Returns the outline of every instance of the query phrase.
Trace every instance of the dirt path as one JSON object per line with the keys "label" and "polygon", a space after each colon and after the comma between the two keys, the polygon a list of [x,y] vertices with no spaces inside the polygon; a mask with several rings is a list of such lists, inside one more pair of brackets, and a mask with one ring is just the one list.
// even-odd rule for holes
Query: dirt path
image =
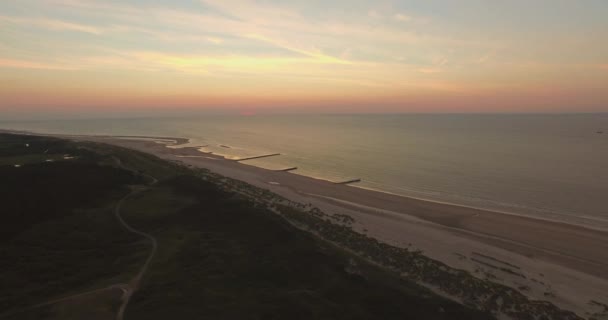
{"label": "dirt path", "polygon": [[0,314],[0,318],[4,318],[15,315],[34,309],[54,304],[74,299],[81,298],[81,297],[98,293],[109,290],[120,289],[124,291],[129,286],[126,284],[116,284],[103,288],[97,289],[76,294],[65,297],[47,301],[31,306],[19,310],[13,311],[8,313]]}
{"label": "dirt path", "polygon": [[148,175],[153,181],[147,186],[134,190],[120,200],[115,208],[115,215],[122,226],[130,232],[145,238],[150,241],[152,247],[148,257],[139,272],[129,283],[124,289],[124,293],[122,299],[123,302],[117,314],[117,320],[122,320],[124,317],[124,313],[132,296],[138,289],[144,275],[148,269],[151,262],[156,253],[158,245],[157,246],[157,241],[152,235],[138,230],[129,225],[123,218],[121,215],[121,209],[125,201],[131,197],[137,194],[145,191],[158,182],[158,180]]}
{"label": "dirt path", "polygon": [[147,239],[152,245],[151,250],[144,264],[138,273],[130,280],[128,284],[115,284],[107,287],[89,291],[61,298],[48,301],[5,314],[0,314],[0,318],[2,318],[17,314],[33,309],[57,303],[108,290],[119,289],[123,290],[122,303],[115,319],[122,320],[124,317],[124,313],[132,296],[139,288],[141,281],[157,251],[157,240],[150,234],[137,230],[127,223],[121,215],[121,209],[126,200],[137,194],[145,191],[158,182],[154,177],[148,176],[152,181],[149,185],[135,189],[120,200],[117,204],[114,210],[115,215],[121,225],[130,232],[138,235]]}
{"label": "dirt path", "polygon": [[[138,273],[131,280],[128,284],[116,284],[103,288],[93,290],[61,298],[48,301],[8,313],[0,314],[0,318],[18,314],[33,309],[61,302],[100,292],[108,290],[117,289],[123,290],[122,303],[118,312],[116,319],[121,320],[124,318],[124,313],[129,302],[132,296],[139,287],[141,280],[148,269],[151,262],[157,251],[157,240],[150,234],[135,229],[126,222],[121,215],[121,208],[125,201],[131,197],[147,190],[158,182],[156,178],[146,175],[152,181],[146,186],[137,188],[119,200],[114,210],[115,215],[121,225],[130,232],[136,234],[149,240],[152,246],[150,253],[144,264]],[[127,170],[132,171],[123,166],[119,159],[118,165]]]}

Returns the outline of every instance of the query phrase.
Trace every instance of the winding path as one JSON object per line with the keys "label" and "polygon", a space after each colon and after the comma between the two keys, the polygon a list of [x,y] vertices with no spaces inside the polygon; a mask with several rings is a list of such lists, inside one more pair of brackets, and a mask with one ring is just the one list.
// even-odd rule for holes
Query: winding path
{"label": "winding path", "polygon": [[116,284],[103,288],[93,290],[80,293],[65,297],[51,300],[17,310],[6,313],[0,314],[0,318],[4,318],[22,313],[32,309],[34,309],[50,305],[66,301],[83,297],[85,296],[94,294],[109,290],[120,289],[124,291],[127,286],[129,285],[125,284]]}
{"label": "winding path", "polygon": [[129,302],[132,296],[139,288],[141,281],[157,251],[157,240],[152,235],[136,229],[127,223],[121,215],[121,209],[125,201],[129,198],[137,194],[145,191],[158,182],[156,178],[149,176],[147,176],[153,180],[148,186],[133,190],[133,191],[121,199],[116,206],[114,212],[121,225],[130,232],[145,238],[150,241],[152,247],[148,257],[140,270],[124,289],[123,287],[124,292],[121,305],[117,315],[117,320],[122,320],[124,317],[124,313]]}
{"label": "winding path", "polygon": [[[159,181],[155,178],[146,174],[142,174],[152,181],[144,186],[134,187],[132,191],[119,200],[114,209],[114,214],[121,225],[128,231],[145,238],[151,243],[151,250],[144,264],[138,273],[130,280],[128,284],[115,284],[107,287],[84,292],[61,298],[51,300],[18,310],[6,313],[0,313],[0,318],[3,318],[21,313],[31,309],[37,308],[97,293],[108,290],[119,289],[123,290],[122,303],[115,319],[122,320],[124,317],[124,313],[132,296],[139,288],[141,281],[157,251],[157,241],[152,235],[136,229],[127,223],[121,215],[121,209],[126,200],[137,194],[148,190]],[[124,166],[119,158],[113,157],[117,165],[123,169],[137,174],[135,171]]]}
{"label": "winding path", "polygon": [[[115,319],[122,320],[124,317],[124,313],[132,295],[136,292],[140,285],[141,281],[157,251],[157,240],[150,234],[137,230],[128,224],[121,215],[121,209],[125,201],[131,197],[147,190],[158,182],[156,178],[146,175],[153,181],[146,186],[137,188],[119,200],[114,210],[114,214],[122,226],[130,232],[136,234],[149,240],[152,245],[151,250],[144,264],[138,273],[130,280],[128,284],[115,284],[107,287],[89,291],[61,298],[48,301],[12,312],[0,314],[0,318],[11,316],[28,310],[61,302],[97,293],[108,290],[117,289],[123,290],[122,303]],[[124,168],[120,162],[119,165]]]}

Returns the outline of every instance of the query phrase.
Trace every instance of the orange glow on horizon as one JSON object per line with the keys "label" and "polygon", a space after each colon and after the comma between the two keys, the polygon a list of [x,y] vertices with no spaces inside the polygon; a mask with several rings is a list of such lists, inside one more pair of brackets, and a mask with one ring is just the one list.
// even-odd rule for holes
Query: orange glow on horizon
{"label": "orange glow on horizon", "polygon": [[[370,1],[345,15],[343,2],[320,5],[312,3],[302,4],[308,11],[291,2],[264,2],[204,0],[186,5],[160,0],[154,5],[92,0],[54,0],[52,4],[37,1],[27,13],[21,12],[17,3],[1,2],[0,27],[7,31],[0,34],[0,113],[37,111],[88,112],[110,110],[210,110],[220,108],[231,110],[263,110],[269,112],[608,112],[608,43],[599,39],[608,38],[608,25],[599,8],[572,5],[541,12],[514,3],[488,4],[468,7],[471,16],[464,20],[445,9],[447,17],[430,15],[436,5],[428,3],[410,4],[397,1],[390,10]],[[503,30],[484,14],[493,14],[484,6],[500,6],[501,17],[530,17],[529,25]],[[565,28],[545,18],[565,17],[573,12],[585,18],[574,28]],[[142,11],[154,19],[140,19]],[[440,4],[451,8],[452,2]]]}

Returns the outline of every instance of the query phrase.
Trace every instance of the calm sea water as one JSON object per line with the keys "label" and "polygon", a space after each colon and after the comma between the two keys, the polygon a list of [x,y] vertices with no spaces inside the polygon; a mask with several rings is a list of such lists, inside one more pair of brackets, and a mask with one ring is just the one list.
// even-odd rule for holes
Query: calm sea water
{"label": "calm sea water", "polygon": [[239,157],[270,153],[282,153],[279,157],[248,161],[253,165],[274,169],[297,166],[296,173],[331,180],[362,178],[359,186],[419,198],[566,221],[601,228],[608,228],[608,114],[594,115],[353,115],[213,116],[192,118],[0,122],[0,128],[52,133],[175,136],[192,138],[192,145],[210,145],[203,149],[231,157]]}

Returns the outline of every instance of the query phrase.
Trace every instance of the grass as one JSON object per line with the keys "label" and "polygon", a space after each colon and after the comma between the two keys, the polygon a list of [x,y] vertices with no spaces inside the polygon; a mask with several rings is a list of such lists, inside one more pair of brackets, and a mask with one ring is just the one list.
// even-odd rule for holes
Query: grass
{"label": "grass", "polygon": [[[69,162],[35,163],[18,168],[0,165],[0,175],[3,179],[0,189],[0,200],[3,223],[0,224],[0,284],[0,314],[43,302],[47,300],[106,285],[115,281],[124,281],[139,266],[141,258],[133,245],[138,239],[122,230],[116,222],[112,212],[114,204],[128,191],[127,184],[141,182],[140,178],[125,170],[98,165],[94,154],[82,150],[70,143],[47,138],[20,137],[0,135],[0,158],[18,156],[21,151],[32,157],[37,155],[34,151],[41,152],[53,148],[79,155],[79,159]],[[24,147],[24,140],[29,143],[31,147]]]}

